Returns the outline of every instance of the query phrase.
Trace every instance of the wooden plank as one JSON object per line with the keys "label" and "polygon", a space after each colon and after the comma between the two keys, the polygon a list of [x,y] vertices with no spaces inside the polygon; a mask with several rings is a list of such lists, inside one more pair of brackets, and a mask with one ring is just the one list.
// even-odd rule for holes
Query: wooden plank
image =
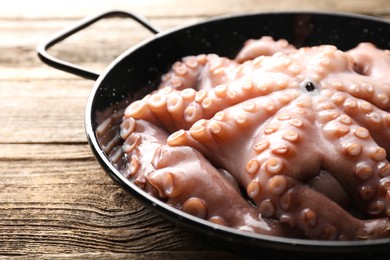
{"label": "wooden plank", "polygon": [[101,170],[96,161],[92,160],[70,160],[66,162],[46,159],[39,160],[0,161],[0,255],[12,255],[66,253],[89,253],[105,251],[128,253],[140,253],[167,249],[174,250],[189,250],[193,244],[197,248],[207,248],[199,238],[189,233],[184,233],[159,215],[150,211],[141,205],[128,194],[113,183],[109,177]]}
{"label": "wooden plank", "polygon": [[53,142],[57,143],[66,142],[86,142],[86,137],[84,129],[84,113],[88,96],[93,83],[92,81],[84,80],[49,80],[35,81],[26,79],[26,81],[0,82],[0,143],[29,143],[33,142],[44,143]]}
{"label": "wooden plank", "polygon": [[[32,77],[33,71],[31,75],[27,72],[31,69],[20,69],[17,75],[27,73],[27,76],[23,77],[17,77],[12,80],[6,80],[0,81],[0,98],[6,101],[15,101],[11,98],[20,98],[22,103],[23,99],[34,98],[48,98],[46,99],[55,98],[65,98],[72,99],[87,98],[94,83],[94,81],[82,79],[77,77],[71,78],[66,78],[56,77],[52,79],[50,78],[50,74],[45,77],[42,73],[36,76],[36,78]],[[50,68],[45,68],[40,71],[46,70],[49,74],[52,69]],[[12,104],[6,104],[9,106],[18,107],[19,104],[12,105]],[[5,102],[8,103],[14,103],[12,102]],[[38,72],[36,69],[34,72]]]}
{"label": "wooden plank", "polygon": [[[153,34],[134,22],[124,19],[108,19],[97,23],[70,37],[51,49],[50,53],[60,58],[67,59],[72,62],[87,64],[89,63],[104,62],[106,66],[124,51],[145,39],[153,36]],[[20,20],[16,21],[3,21],[4,27],[0,27],[0,34],[5,40],[0,41],[0,49],[2,53],[0,57],[0,66],[7,64],[4,69],[11,67],[18,68],[29,68],[33,66],[41,66],[42,62],[37,58],[36,49],[37,45],[53,34],[63,29],[76,23],[78,20],[61,20],[50,22],[40,20],[36,21],[35,20],[29,21]],[[195,18],[182,19],[156,19],[155,25],[163,29],[166,29],[195,22],[199,20]],[[31,38],[31,31],[40,28]]]}
{"label": "wooden plank", "polygon": [[[78,259],[93,260],[98,259],[121,259],[125,260],[130,259],[192,259],[224,259],[229,260],[248,259],[223,251],[201,250],[190,250],[186,251],[183,250],[179,251],[156,251],[140,253],[115,253],[111,252],[93,253],[78,253],[56,254],[38,254],[34,255],[34,258],[39,259]],[[29,256],[25,256],[13,257],[13,259],[17,259],[21,260],[26,259],[31,259],[31,255]]]}
{"label": "wooden plank", "polygon": [[92,13],[98,12],[109,9],[123,9],[135,12],[143,15],[147,17],[160,17],[211,16],[229,13],[237,13],[258,11],[281,10],[328,10],[378,14],[389,13],[390,7],[387,0],[346,0],[342,1],[336,0],[325,0],[321,1],[303,0],[276,1],[254,0],[239,1],[233,0],[190,0],[180,4],[175,0],[169,0],[161,1],[157,0],[139,1],[99,1],[91,0],[79,1],[71,0],[57,3],[47,0],[36,0],[32,2],[28,1],[24,1],[24,8],[21,9],[18,1],[13,1],[7,2],[7,8],[0,9],[0,16],[4,19],[15,19],[19,18],[34,19],[50,19],[83,17]]}
{"label": "wooden plank", "polygon": [[30,160],[72,160],[93,160],[94,158],[89,145],[81,144],[18,144],[12,143],[14,144],[0,144],[0,161],[7,161]]}
{"label": "wooden plank", "polygon": [[[10,21],[1,21],[0,34],[5,40],[0,41],[0,68],[2,72],[0,76],[0,80],[16,79],[20,80],[43,79],[54,79],[69,78],[74,79],[78,77],[47,67],[38,57],[36,51],[37,45],[48,37],[66,27],[74,24],[77,20],[58,20],[50,22],[40,20],[36,21],[12,20]],[[58,44],[49,51],[53,56],[76,64],[99,73],[103,71],[113,60],[130,47],[154,35],[132,21],[125,21],[122,19],[110,19],[105,21],[102,21]],[[162,28],[170,28],[175,26],[192,22],[198,19],[158,19],[157,25]],[[36,32],[31,37],[31,31],[38,31]]]}
{"label": "wooden plank", "polygon": [[[58,18],[48,21],[44,19],[38,20],[19,19],[17,20],[3,20],[0,18],[1,23],[0,32],[2,36],[2,40],[0,43],[0,47],[30,46],[34,46],[41,41],[51,35],[65,28],[73,25],[79,21],[79,18],[70,19]],[[87,41],[84,43],[94,43],[95,39],[101,39],[98,41],[102,42],[109,41],[113,36],[117,36],[121,38],[128,37],[130,40],[140,38],[144,35],[147,36],[152,35],[145,28],[128,18],[111,18],[109,19],[101,20],[77,33],[80,36],[72,36],[76,42],[80,42],[80,39],[84,37]],[[206,19],[198,17],[190,16],[189,17],[169,18],[154,18],[150,19],[150,23],[162,29],[168,29],[173,27],[185,25]],[[120,42],[115,39],[111,39],[113,44],[120,44]],[[32,30],[34,30],[34,35],[30,34]],[[81,36],[81,34],[88,34],[88,36]]]}
{"label": "wooden plank", "polygon": [[65,98],[55,97],[51,98],[39,97],[32,99],[29,97],[17,97],[13,97],[12,103],[6,102],[6,98],[0,98],[0,120],[2,123],[0,130],[0,143],[27,143],[31,142],[46,143],[54,142],[58,143],[71,142],[86,142],[84,127],[84,113],[86,97],[72,98]]}

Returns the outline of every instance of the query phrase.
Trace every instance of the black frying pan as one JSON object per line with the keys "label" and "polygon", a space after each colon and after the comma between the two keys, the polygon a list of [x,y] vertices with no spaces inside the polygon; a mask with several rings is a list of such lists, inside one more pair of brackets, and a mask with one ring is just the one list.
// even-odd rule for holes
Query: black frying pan
{"label": "black frying pan", "polygon": [[[297,47],[324,44],[332,44],[343,50],[353,48],[360,42],[371,42],[381,49],[390,49],[390,21],[359,15],[336,13],[307,12],[259,13],[218,17],[197,24],[163,32],[150,24],[144,19],[128,12],[112,11],[84,19],[78,24],[57,34],[38,46],[38,55],[47,64],[83,77],[96,80],[88,101],[85,118],[85,126],[88,139],[95,156],[108,174],[121,186],[144,204],[153,208],[166,217],[182,226],[201,233],[213,241],[219,242],[228,248],[254,256],[278,256],[286,254],[291,257],[303,254],[336,254],[351,255],[356,254],[377,257],[385,257],[390,255],[390,239],[363,241],[333,242],[273,237],[243,232],[230,228],[215,225],[175,209],[147,194],[123,176],[119,170],[121,163],[120,159],[113,159],[114,147],[121,147],[118,139],[107,149],[107,142],[99,133],[103,127],[108,132],[117,132],[120,121],[121,108],[133,100],[138,99],[157,87],[161,75],[166,72],[173,62],[187,55],[194,55],[204,53],[215,53],[222,56],[234,57],[245,40],[269,35],[277,39],[284,38]],[[63,39],[102,18],[114,16],[129,16],[156,35],[129,49],[115,60],[100,76],[95,73],[57,59],[49,55],[46,50]]]}

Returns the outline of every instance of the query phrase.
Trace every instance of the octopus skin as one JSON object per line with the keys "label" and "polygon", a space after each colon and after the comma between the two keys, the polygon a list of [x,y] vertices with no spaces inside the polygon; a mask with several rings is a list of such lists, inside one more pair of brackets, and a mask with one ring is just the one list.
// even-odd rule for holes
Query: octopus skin
{"label": "octopus skin", "polygon": [[123,150],[126,155],[127,176],[148,192],[175,207],[204,219],[242,230],[269,235],[327,240],[354,240],[390,237],[390,170],[389,157],[386,151],[390,151],[390,77],[390,51],[378,49],[370,43],[361,43],[356,48],[344,52],[331,45],[296,48],[282,40],[275,41],[268,36],[257,40],[249,40],[234,60],[212,54],[186,57],[175,63],[170,71],[164,75],[158,90],[131,104],[125,109],[122,127]]}
{"label": "octopus skin", "polygon": [[[254,208],[249,206],[247,201],[240,195],[240,190],[230,175],[222,169],[217,169],[206,160],[200,152],[189,146],[177,147],[166,145],[167,136],[166,131],[147,121],[128,118],[122,122],[121,138],[127,139],[123,147],[126,154],[131,154],[130,164],[127,170],[128,176],[139,186],[153,195],[165,200],[169,204],[195,216],[205,219],[217,224],[233,227],[245,231],[271,235],[287,236],[298,235],[298,232],[274,220],[262,218],[258,211]],[[223,192],[225,196],[219,196]]]}

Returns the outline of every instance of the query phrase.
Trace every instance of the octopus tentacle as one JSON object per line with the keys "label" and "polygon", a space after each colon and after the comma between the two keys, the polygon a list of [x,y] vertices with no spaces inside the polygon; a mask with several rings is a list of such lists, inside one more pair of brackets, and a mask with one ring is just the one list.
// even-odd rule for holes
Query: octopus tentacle
{"label": "octopus tentacle", "polygon": [[[380,81],[383,80],[388,81],[388,77],[390,69],[388,67],[390,60],[390,50],[381,50],[371,43],[365,42],[360,44],[354,48],[346,52],[349,55],[353,58],[354,66],[354,70],[358,73]],[[389,93],[389,90],[384,86],[379,88]]]}
{"label": "octopus tentacle", "polygon": [[[349,116],[336,104],[321,96],[319,101],[315,108],[318,122],[323,130],[323,137],[328,143],[323,148],[329,155],[323,164],[324,169],[328,170],[333,176],[348,191],[356,206],[368,214],[379,216],[386,216],[387,203],[383,199],[383,193],[388,190],[380,191],[378,187],[380,182],[387,182],[381,179],[384,177],[385,165],[389,165],[386,159],[386,151],[373,140],[370,135],[370,131],[359,124]],[[340,175],[340,164],[345,173]],[[382,210],[374,205],[384,205]],[[337,139],[339,144],[334,143]],[[368,109],[368,105],[364,105]],[[352,118],[360,118],[356,116]]]}
{"label": "octopus tentacle", "polygon": [[153,171],[153,167],[152,163],[157,149],[166,142],[167,133],[148,121],[140,120],[136,120],[130,117],[124,119],[121,125],[122,130],[121,132],[121,136],[124,141],[124,143],[122,147],[126,162],[126,166],[123,174],[134,182],[135,184],[154,196],[158,194],[153,186],[151,186],[147,179],[148,174]]}
{"label": "octopus tentacle", "polygon": [[[300,183],[290,178],[288,172],[289,170],[284,163],[281,167],[280,157],[273,157],[263,164],[266,166],[260,168],[255,177],[248,183],[247,188],[248,194],[258,206],[264,217],[275,218],[282,222],[288,223],[293,227],[297,228],[303,231],[306,237],[313,239],[340,240],[352,240],[364,238],[369,238],[371,239],[389,235],[388,232],[382,233],[390,227],[390,222],[386,219],[371,221],[360,220],[354,217],[329,198],[306,185]],[[372,229],[369,233],[365,231],[365,227],[371,225]]]}
{"label": "octopus tentacle", "polygon": [[283,39],[276,41],[271,37],[267,36],[264,36],[256,40],[252,39],[248,40],[244,43],[244,46],[237,55],[235,59],[240,63],[242,63],[248,60],[252,60],[260,56],[271,56],[277,52],[281,52],[290,53],[296,51],[296,48]]}
{"label": "octopus tentacle", "polygon": [[341,71],[339,77],[330,76],[323,82],[336,90],[342,93],[347,93],[356,98],[361,100],[366,101],[377,107],[382,109],[388,111],[390,110],[390,81],[373,79],[371,77],[355,74],[352,69],[350,69],[343,73]]}
{"label": "octopus tentacle", "polygon": [[349,117],[349,119],[345,119],[349,122],[353,119],[356,124],[367,129],[371,137],[382,147],[388,151],[390,148],[390,143],[386,141],[390,138],[390,131],[388,130],[390,125],[390,113],[379,108],[368,102],[364,100],[358,99],[347,94],[340,95],[334,96],[334,103],[338,108],[340,112]]}
{"label": "octopus tentacle", "polygon": [[238,65],[237,63],[227,58],[219,56],[215,54],[207,54],[209,55],[188,56],[179,61],[174,64],[169,72],[162,76],[162,81],[160,87],[161,88],[169,87],[174,89],[181,90],[188,88],[199,89],[210,89],[216,86],[227,82],[229,78],[228,76],[230,71]]}
{"label": "octopus tentacle", "polygon": [[[178,147],[162,146],[160,154],[160,160],[156,168],[157,170],[150,175],[148,179],[153,186],[158,189],[162,198],[166,198],[167,204],[171,205],[193,215],[209,220],[214,223],[232,227],[245,231],[271,235],[280,234],[286,235],[293,230],[287,227],[268,219],[264,220],[256,209],[248,206],[248,202],[241,197],[239,190],[234,188],[218,169],[209,164],[200,153],[187,146],[185,147]],[[223,199],[217,195],[222,190],[227,191]],[[184,171],[177,167],[174,167],[177,161],[180,157],[180,166]],[[295,231],[291,233],[299,233]]]}
{"label": "octopus tentacle", "polygon": [[168,144],[176,146],[185,145],[189,145],[197,149],[218,165],[225,161],[225,163],[232,163],[236,160],[223,159],[223,156],[217,156],[221,159],[216,159],[216,155],[226,154],[230,151],[230,155],[235,153],[229,147],[236,147],[238,150],[243,149],[253,144],[247,142],[252,140],[247,138],[256,131],[258,123],[268,119],[279,110],[298,96],[298,91],[288,93],[281,91],[265,97],[257,97],[236,105],[216,113],[214,117],[208,120],[204,119],[198,121],[187,131],[180,130],[172,134],[168,139]]}
{"label": "octopus tentacle", "polygon": [[[333,175],[349,193],[355,205],[363,211],[369,214],[377,216],[386,216],[385,210],[388,204],[382,200],[384,191],[380,191],[379,186],[379,182],[384,182],[383,175],[384,166],[389,164],[386,158],[386,151],[375,142],[371,137],[369,131],[365,128],[360,126],[349,117],[344,116],[340,116],[340,112],[330,105],[328,106],[322,104],[324,115],[318,119],[323,125],[324,133],[324,137],[329,143],[324,147],[330,155],[323,163],[323,167]],[[379,208],[373,210],[373,205],[379,204],[384,204],[382,211],[378,212]],[[342,167],[344,174],[339,174],[340,167]],[[339,144],[335,146],[335,140],[338,140]],[[322,115],[319,111],[318,115]]]}
{"label": "octopus tentacle", "polygon": [[285,221],[291,225],[300,229],[304,232],[305,236],[313,239],[330,240],[345,240],[368,239],[374,239],[389,235],[390,222],[386,219],[374,220],[360,220],[352,216],[338,205],[320,193],[308,187],[307,185],[297,184],[284,192],[278,197],[270,199],[274,206],[274,215],[278,216],[280,221]]}
{"label": "octopus tentacle", "polygon": [[160,127],[164,128],[170,132],[176,129],[184,128],[188,127],[203,116],[202,110],[197,102],[194,102],[196,98],[196,91],[189,88],[182,91],[178,91],[170,88],[165,88],[146,96],[141,100],[136,101],[127,107],[124,113],[125,116],[148,121]]}
{"label": "octopus tentacle", "polygon": [[[268,219],[263,219],[257,210],[252,207],[248,207],[248,202],[241,195],[237,185],[232,185],[233,179],[228,177],[227,172],[215,168],[205,159],[201,153],[188,146],[182,147],[172,147],[165,144],[167,135],[165,131],[146,121],[128,118],[123,121],[122,139],[125,139],[124,149],[128,162],[128,173],[135,183],[149,193],[164,200],[170,205],[198,217],[209,220],[217,224],[234,227],[240,230],[270,235],[289,236],[298,236],[299,232],[293,230],[289,227]],[[229,191],[223,198],[217,195],[222,191]],[[224,211],[226,207],[230,207],[230,211]]]}
{"label": "octopus tentacle", "polygon": [[362,43],[353,49],[348,51],[345,53],[350,61],[348,65],[342,70],[337,70],[338,74],[330,75],[324,80],[324,84],[328,84],[338,91],[348,93],[356,98],[364,100],[382,109],[389,111],[390,107],[390,81],[388,77],[390,70],[387,65],[390,63],[390,52],[387,50],[380,50],[370,43]]}
{"label": "octopus tentacle", "polygon": [[[262,96],[278,89],[282,90],[287,89],[287,85],[281,82],[275,86],[258,81],[256,85],[251,82],[238,82],[227,85],[225,84],[219,85],[208,91],[204,90],[196,91],[192,89],[185,89],[180,91],[169,88],[164,88],[143,98],[142,100],[136,101],[127,107],[125,111],[125,116],[146,120],[166,129],[169,133],[176,129],[189,129],[194,123],[200,119],[208,119],[215,115],[218,111],[257,96]],[[290,88],[298,88],[294,83]]]}

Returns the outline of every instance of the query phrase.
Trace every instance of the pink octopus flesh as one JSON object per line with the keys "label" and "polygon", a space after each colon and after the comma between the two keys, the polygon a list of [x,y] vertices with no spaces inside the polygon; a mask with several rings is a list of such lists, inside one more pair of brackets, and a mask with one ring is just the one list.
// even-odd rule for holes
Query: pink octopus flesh
{"label": "pink octopus flesh", "polygon": [[125,108],[120,134],[124,141],[123,150],[126,156],[126,176],[150,194],[183,211],[218,224],[236,228],[244,231],[277,236],[329,240],[354,240],[390,237],[390,166],[386,152],[390,150],[390,51],[378,49],[370,43],[362,43],[345,53],[330,45],[296,48],[284,40],[277,40],[266,36],[256,40],[248,40],[234,60],[212,54],[186,57],[174,64],[169,72],[163,76],[159,89]]}

